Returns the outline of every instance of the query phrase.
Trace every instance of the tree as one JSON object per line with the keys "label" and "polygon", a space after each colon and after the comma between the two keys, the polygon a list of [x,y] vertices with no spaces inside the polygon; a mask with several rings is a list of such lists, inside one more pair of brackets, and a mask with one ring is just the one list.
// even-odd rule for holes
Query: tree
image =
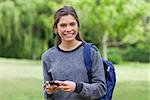
{"label": "tree", "polygon": [[88,0],[87,2],[81,1],[80,3],[80,7],[81,11],[80,12],[82,27],[82,32],[85,33],[84,36],[86,39],[91,40],[92,40],[93,37],[96,44],[98,39],[99,41],[99,42],[103,47],[103,54],[105,59],[107,59],[107,48],[111,46],[117,46],[125,44],[133,44],[142,39],[145,35],[143,24],[143,19],[146,14],[149,10],[149,3],[145,1],[141,0],[137,2],[134,0],[127,0],[129,1],[123,0],[100,0],[100,2],[99,3]]}

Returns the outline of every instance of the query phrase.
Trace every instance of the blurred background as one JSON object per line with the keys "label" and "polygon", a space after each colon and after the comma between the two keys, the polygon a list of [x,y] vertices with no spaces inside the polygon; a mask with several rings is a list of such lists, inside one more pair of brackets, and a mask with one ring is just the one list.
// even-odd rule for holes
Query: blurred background
{"label": "blurred background", "polygon": [[53,22],[53,18],[56,10],[65,5],[69,5],[74,7],[77,12],[79,16],[80,22],[80,33],[84,40],[91,42],[96,45],[99,49],[103,58],[107,59],[113,62],[115,66],[117,77],[117,83],[114,92],[113,96],[113,100],[146,100],[150,99],[150,74],[147,72],[150,72],[150,5],[150,0],[0,0],[0,91],[0,96],[1,100],[43,100],[43,86],[42,67],[41,63],[40,58],[43,52],[53,45],[55,41],[54,35],[52,31]]}

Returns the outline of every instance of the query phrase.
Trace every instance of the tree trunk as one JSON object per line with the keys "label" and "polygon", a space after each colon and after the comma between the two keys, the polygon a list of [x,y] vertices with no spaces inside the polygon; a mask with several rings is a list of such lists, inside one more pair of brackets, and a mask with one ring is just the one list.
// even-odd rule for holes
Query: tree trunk
{"label": "tree trunk", "polygon": [[102,40],[103,52],[103,58],[107,60],[108,60],[108,54],[107,56],[108,52],[108,47],[107,49],[108,45],[107,41],[108,39],[108,33],[106,33],[108,32],[104,33]]}

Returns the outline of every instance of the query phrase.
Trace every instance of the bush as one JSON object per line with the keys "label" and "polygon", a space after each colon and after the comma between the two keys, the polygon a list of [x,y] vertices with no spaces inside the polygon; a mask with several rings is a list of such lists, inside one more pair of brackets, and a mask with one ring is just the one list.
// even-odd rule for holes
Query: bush
{"label": "bush", "polygon": [[117,48],[110,48],[108,52],[108,58],[112,63],[117,64],[122,62],[122,58],[121,51]]}
{"label": "bush", "polygon": [[123,50],[123,59],[129,61],[134,61],[145,62],[149,62],[149,50],[145,48],[133,47],[130,46],[128,47],[127,48]]}
{"label": "bush", "polygon": [[29,39],[31,38],[27,38],[28,40],[23,41],[23,38],[22,41],[17,41],[19,40],[13,41],[12,42],[13,45],[7,45],[9,46],[2,45],[0,49],[0,55],[1,57],[14,58],[18,58],[33,59],[40,59],[42,53],[46,50],[47,50],[48,46],[45,41],[43,41],[39,39],[39,40],[36,38],[34,38],[34,41],[30,40]]}

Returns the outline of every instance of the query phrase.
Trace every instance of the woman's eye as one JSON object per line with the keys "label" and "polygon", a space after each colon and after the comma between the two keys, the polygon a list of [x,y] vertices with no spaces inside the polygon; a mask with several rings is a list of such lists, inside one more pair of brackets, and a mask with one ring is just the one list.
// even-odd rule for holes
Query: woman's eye
{"label": "woman's eye", "polygon": [[70,23],[71,26],[74,26],[76,24],[74,23]]}
{"label": "woman's eye", "polygon": [[59,25],[62,27],[66,27],[68,25],[64,24]]}

